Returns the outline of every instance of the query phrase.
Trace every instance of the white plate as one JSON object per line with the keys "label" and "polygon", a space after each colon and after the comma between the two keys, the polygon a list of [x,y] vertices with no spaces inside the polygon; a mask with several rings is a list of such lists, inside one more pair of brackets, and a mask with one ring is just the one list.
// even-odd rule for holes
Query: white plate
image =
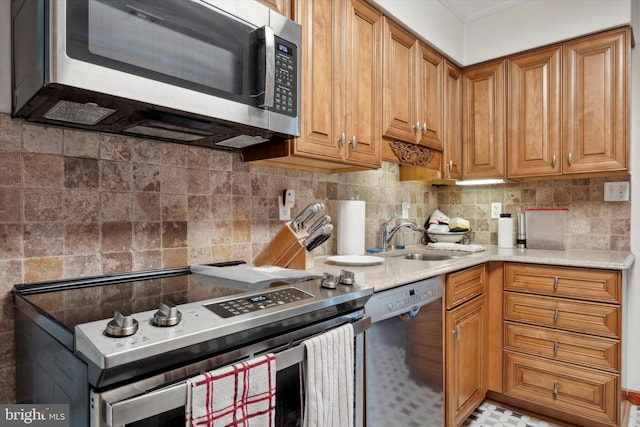
{"label": "white plate", "polygon": [[327,261],[335,264],[349,266],[363,266],[379,264],[385,261],[385,259],[381,257],[371,256],[345,255],[339,255],[337,256],[331,256],[327,257]]}

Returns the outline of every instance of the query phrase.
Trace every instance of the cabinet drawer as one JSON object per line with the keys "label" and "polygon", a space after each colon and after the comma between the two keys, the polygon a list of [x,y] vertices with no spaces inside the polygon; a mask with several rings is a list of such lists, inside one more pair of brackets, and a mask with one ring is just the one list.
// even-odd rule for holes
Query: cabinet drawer
{"label": "cabinet drawer", "polygon": [[619,376],[614,374],[576,367],[566,364],[545,359],[505,352],[505,394],[524,399],[531,402],[545,405],[575,415],[580,415],[614,424],[617,422],[618,406],[617,399],[619,387]]}
{"label": "cabinet drawer", "polygon": [[613,338],[619,338],[619,333],[621,326],[621,314],[619,306],[579,301],[564,300],[559,298],[547,297],[505,292],[504,297],[504,319],[528,323],[540,326],[546,326]]}
{"label": "cabinet drawer", "polygon": [[532,293],[606,302],[620,303],[621,297],[621,277],[618,271],[535,265],[505,263],[504,290],[522,291]]}
{"label": "cabinet drawer", "polygon": [[619,371],[620,359],[620,342],[616,340],[578,334],[526,325],[504,322],[504,341],[505,349],[519,351],[560,361],[578,364],[583,366],[608,370],[615,373]]}
{"label": "cabinet drawer", "polygon": [[450,309],[476,296],[484,293],[485,279],[485,264],[470,268],[447,275],[445,291],[446,309]]}

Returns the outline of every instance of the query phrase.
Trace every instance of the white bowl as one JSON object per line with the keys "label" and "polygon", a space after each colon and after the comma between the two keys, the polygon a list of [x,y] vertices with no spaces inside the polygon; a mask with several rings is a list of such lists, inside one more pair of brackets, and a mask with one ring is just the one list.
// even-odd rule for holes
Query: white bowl
{"label": "white bowl", "polygon": [[464,232],[447,232],[427,231],[427,235],[428,234],[432,241],[439,242],[454,243],[458,243],[462,240],[465,235],[469,233],[468,231]]}

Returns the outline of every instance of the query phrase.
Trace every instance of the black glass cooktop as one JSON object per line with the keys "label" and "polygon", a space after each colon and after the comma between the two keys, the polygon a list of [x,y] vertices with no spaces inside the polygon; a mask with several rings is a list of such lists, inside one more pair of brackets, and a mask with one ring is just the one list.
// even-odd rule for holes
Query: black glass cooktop
{"label": "black glass cooktop", "polygon": [[[211,277],[193,273],[187,268],[118,275],[16,286],[16,295],[31,303],[42,313],[52,318],[71,331],[76,325],[92,321],[111,318],[116,310],[122,313],[130,314],[157,309],[161,302],[177,305],[245,293],[245,290],[217,284]],[[265,287],[274,287],[287,284],[283,282],[275,282]]]}

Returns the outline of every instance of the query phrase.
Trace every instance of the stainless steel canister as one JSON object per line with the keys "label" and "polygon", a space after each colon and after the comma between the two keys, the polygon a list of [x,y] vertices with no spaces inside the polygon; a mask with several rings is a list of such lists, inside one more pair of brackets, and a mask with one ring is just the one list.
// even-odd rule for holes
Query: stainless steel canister
{"label": "stainless steel canister", "polygon": [[517,213],[517,232],[516,243],[518,248],[524,249],[526,246],[526,230],[525,213]]}

